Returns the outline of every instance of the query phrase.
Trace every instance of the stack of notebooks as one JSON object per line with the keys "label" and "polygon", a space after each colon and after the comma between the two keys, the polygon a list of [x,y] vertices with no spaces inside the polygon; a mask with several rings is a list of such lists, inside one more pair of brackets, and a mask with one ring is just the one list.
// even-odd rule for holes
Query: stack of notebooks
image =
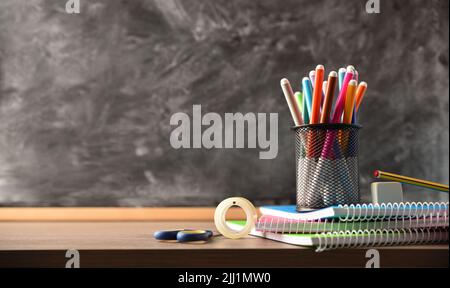
{"label": "stack of notebooks", "polygon": [[[401,203],[376,205],[372,204],[334,206],[323,209],[306,212],[297,212],[294,205],[290,206],[264,206],[260,208],[261,216],[250,235],[252,235],[296,245],[316,247],[317,251],[339,248],[384,246],[385,245],[399,245],[448,243],[449,211],[449,202],[445,203]],[[246,221],[227,221],[230,228],[237,230],[242,229]]]}

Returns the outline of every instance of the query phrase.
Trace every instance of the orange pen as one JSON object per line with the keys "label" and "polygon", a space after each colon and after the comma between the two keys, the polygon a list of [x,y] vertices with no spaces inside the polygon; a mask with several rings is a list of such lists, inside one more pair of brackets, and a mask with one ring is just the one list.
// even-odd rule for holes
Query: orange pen
{"label": "orange pen", "polygon": [[365,93],[367,89],[367,83],[365,82],[361,82],[358,86],[356,93],[356,112],[358,111],[365,94]]}
{"label": "orange pen", "polygon": [[350,124],[352,119],[354,104],[355,106],[355,99],[356,87],[357,83],[356,80],[351,80],[349,83],[347,90],[345,102],[345,106],[344,113],[343,123]]}
{"label": "orange pen", "polygon": [[320,113],[322,98],[322,85],[324,78],[324,74],[325,70],[323,65],[317,65],[315,72],[315,81],[314,86],[313,97],[312,110],[310,120],[310,124],[318,124],[320,120]]}

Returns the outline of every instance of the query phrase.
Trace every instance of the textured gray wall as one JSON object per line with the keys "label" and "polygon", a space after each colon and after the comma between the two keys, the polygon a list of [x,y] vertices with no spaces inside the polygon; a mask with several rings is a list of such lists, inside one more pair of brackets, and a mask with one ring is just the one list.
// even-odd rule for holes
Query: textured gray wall
{"label": "textured gray wall", "polygon": [[[81,0],[81,15],[67,15],[64,10],[66,0],[0,0],[0,206],[135,206],[214,205],[227,196],[244,195],[256,203],[287,203],[295,198],[294,139],[290,129],[291,119],[278,81],[285,76],[296,82],[319,62],[329,70],[351,63],[359,69],[361,79],[369,82],[369,89],[360,118],[364,128],[361,135],[361,182],[366,201],[372,171],[376,168],[448,183],[449,173],[449,27],[448,0],[381,0],[381,15],[365,14],[365,0],[311,1],[189,0]],[[257,151],[244,149],[204,150],[174,150],[170,145],[170,115],[179,111],[190,112],[193,104],[202,104],[204,112],[279,112],[279,154],[275,160],[259,160]],[[409,189],[409,200],[443,200],[449,197],[432,191]]]}

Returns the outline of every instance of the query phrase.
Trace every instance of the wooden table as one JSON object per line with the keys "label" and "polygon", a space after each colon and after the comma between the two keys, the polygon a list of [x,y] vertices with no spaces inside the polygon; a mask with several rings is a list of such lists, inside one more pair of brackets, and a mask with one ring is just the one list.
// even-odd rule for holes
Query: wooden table
{"label": "wooden table", "polygon": [[[64,267],[67,260],[65,254],[68,249],[77,249],[80,254],[80,267],[350,267],[364,267],[368,259],[364,257],[367,249],[346,249],[316,253],[313,249],[294,246],[254,237],[232,240],[219,236],[206,244],[187,244],[160,242],[153,239],[152,234],[157,230],[192,227],[215,230],[213,222],[0,222],[0,267]],[[448,244],[437,246],[379,247],[381,267],[448,267],[449,261]]]}

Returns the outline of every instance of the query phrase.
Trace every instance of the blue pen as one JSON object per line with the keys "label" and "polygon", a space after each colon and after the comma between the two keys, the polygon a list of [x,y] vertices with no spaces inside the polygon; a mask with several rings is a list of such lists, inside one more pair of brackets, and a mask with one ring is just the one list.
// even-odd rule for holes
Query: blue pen
{"label": "blue pen", "polygon": [[[308,115],[311,115],[312,105],[312,88],[310,79],[308,77],[304,77],[302,81],[302,87],[304,95],[304,99],[306,100],[306,103]],[[309,120],[309,116],[308,119]],[[309,125],[309,121],[308,122]]]}
{"label": "blue pen", "polygon": [[338,72],[338,76],[339,90],[341,90],[343,83],[344,78],[346,73],[346,69],[344,68],[340,68]]}
{"label": "blue pen", "polygon": [[302,107],[303,117],[303,121],[305,125],[309,124],[310,120],[309,119],[309,115],[307,107],[306,99],[305,94],[302,95],[304,95],[302,99]]}
{"label": "blue pen", "polygon": [[[306,105],[306,99],[305,92],[303,92],[302,103],[301,102],[302,107],[302,110],[303,124],[307,125],[309,124],[309,120],[308,105]],[[302,84],[299,85],[302,86]]]}

